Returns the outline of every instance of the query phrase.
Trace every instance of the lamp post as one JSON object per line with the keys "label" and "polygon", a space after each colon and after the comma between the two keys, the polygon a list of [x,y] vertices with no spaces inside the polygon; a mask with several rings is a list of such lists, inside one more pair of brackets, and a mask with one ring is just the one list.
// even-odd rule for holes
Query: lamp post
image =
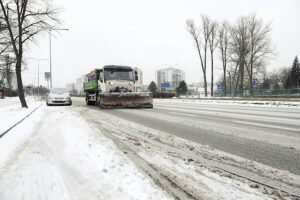
{"label": "lamp post", "polygon": [[69,31],[69,29],[63,28],[56,28],[54,29],[50,28],[49,31],[49,50],[50,56],[49,54],[50,64],[50,89],[52,89],[52,46],[51,42],[52,44],[51,39],[52,35],[51,32],[52,30],[61,31]]}

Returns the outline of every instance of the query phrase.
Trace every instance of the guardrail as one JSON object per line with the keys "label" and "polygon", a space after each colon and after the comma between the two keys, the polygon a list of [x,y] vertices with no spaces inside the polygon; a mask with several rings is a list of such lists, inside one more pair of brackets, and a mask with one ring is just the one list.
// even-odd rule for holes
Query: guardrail
{"label": "guardrail", "polygon": [[215,91],[215,96],[236,97],[252,97],[250,96],[259,97],[300,97],[300,88],[291,88],[285,89],[287,88],[266,89],[259,89],[253,88],[255,89],[246,89],[228,90],[230,89],[224,90],[219,90]]}

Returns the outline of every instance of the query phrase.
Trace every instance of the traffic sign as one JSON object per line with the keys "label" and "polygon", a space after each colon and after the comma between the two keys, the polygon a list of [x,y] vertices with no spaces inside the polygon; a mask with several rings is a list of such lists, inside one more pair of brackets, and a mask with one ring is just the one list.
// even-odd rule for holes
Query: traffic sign
{"label": "traffic sign", "polygon": [[224,85],[218,85],[217,88],[217,90],[224,90],[225,89]]}

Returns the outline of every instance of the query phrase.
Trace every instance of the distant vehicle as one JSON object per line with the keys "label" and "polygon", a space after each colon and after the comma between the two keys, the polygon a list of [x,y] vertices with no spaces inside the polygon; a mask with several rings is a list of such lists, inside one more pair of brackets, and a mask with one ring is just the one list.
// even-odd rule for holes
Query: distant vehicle
{"label": "distant vehicle", "polygon": [[65,88],[52,88],[47,98],[46,103],[48,106],[51,105],[72,105],[72,102],[71,97],[67,89]]}
{"label": "distant vehicle", "polygon": [[128,108],[153,108],[153,102],[151,94],[148,92],[134,92],[135,83],[138,79],[137,72],[130,67],[124,66],[109,65],[102,68],[93,70],[93,71],[86,75],[86,79],[83,85],[86,96],[86,101],[87,105],[94,105],[96,104],[100,106],[100,108],[121,107]]}

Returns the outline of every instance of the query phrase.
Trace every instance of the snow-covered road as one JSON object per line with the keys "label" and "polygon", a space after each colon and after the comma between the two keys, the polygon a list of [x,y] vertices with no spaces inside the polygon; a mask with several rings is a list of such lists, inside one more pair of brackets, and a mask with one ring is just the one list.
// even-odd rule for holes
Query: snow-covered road
{"label": "snow-covered road", "polygon": [[294,173],[300,175],[300,149],[299,145],[300,141],[300,126],[299,122],[300,118],[300,111],[299,107],[288,107],[286,106],[280,107],[269,105],[263,106],[257,105],[253,105],[209,103],[202,103],[170,102],[161,100],[155,101],[154,110],[115,110],[103,111],[109,114],[111,114],[120,118],[129,120],[136,123],[192,141],[229,153]]}
{"label": "snow-covered road", "polygon": [[[48,199],[52,200],[69,199],[81,200],[106,199],[228,199],[258,199],[297,199],[289,194],[261,184],[251,180],[252,175],[274,180],[274,183],[292,189],[296,193],[300,192],[296,188],[300,186],[300,177],[285,171],[280,170],[233,155],[213,149],[207,146],[192,142],[176,136],[114,116],[113,110],[103,111],[96,107],[85,106],[83,98],[74,98],[72,107],[48,107],[43,104],[31,115],[0,139],[0,200],[39,200]],[[18,119],[24,115],[23,111],[16,108],[16,104],[6,103],[12,107],[12,112],[5,112],[8,118]],[[152,110],[118,110],[122,112],[151,113]],[[249,178],[243,178],[237,173],[231,173],[234,168],[243,173],[247,172]],[[40,102],[33,101],[31,105],[39,105]],[[0,120],[2,127],[9,126]]]}
{"label": "snow-covered road", "polygon": [[118,149],[112,141],[108,139],[98,130],[93,128],[83,119],[69,107],[49,107],[43,106],[23,122],[12,130],[0,140],[0,200],[50,200],[70,199],[74,200],[125,199],[173,199],[170,195],[159,187],[130,161],[123,152]]}

